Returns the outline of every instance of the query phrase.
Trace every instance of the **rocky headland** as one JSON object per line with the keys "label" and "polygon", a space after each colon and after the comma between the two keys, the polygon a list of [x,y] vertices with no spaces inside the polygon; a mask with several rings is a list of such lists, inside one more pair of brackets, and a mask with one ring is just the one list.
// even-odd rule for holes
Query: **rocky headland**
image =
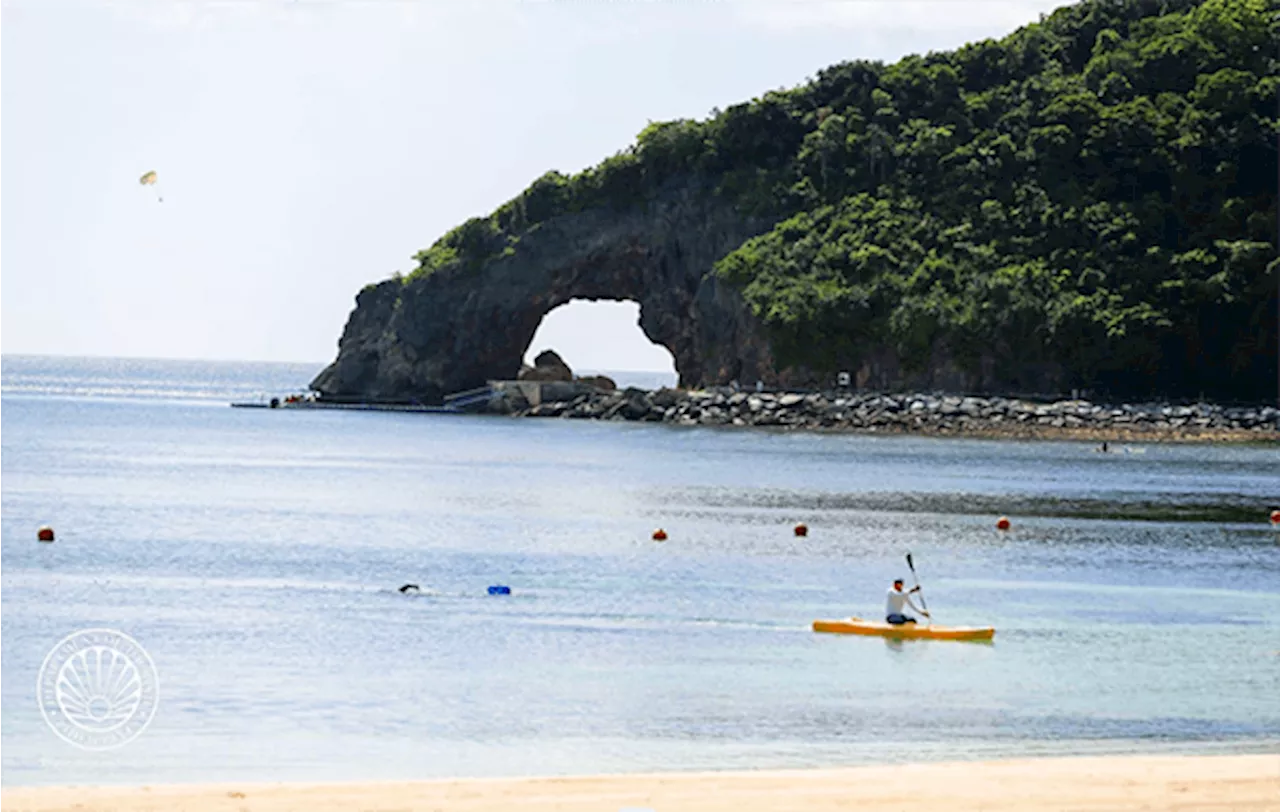
{"label": "rocky headland", "polygon": [[[643,335],[670,351],[681,389],[712,393],[661,406],[663,419],[845,427],[873,430],[969,431],[968,426],[1045,426],[1056,431],[1252,431],[1270,411],[1193,406],[1014,405],[1009,393],[1091,391],[1110,401],[1273,403],[1278,355],[1277,231],[1273,19],[1265,0],[1116,0],[1071,4],[1001,39],[884,64],[859,60],[831,66],[795,88],[767,93],[700,118],[651,123],[620,151],[581,173],[547,172],[487,215],[470,218],[414,255],[416,268],[362,289],[339,342],[337,357],[310,384],[324,403],[439,405],[495,380],[515,380],[540,322],[553,309],[575,300],[636,301]],[[816,392],[847,382],[853,392],[945,392],[982,394],[979,399],[886,395],[824,396],[828,407],[734,404],[714,402],[733,383],[775,391]],[[540,412],[593,410],[594,394],[529,404]]]}

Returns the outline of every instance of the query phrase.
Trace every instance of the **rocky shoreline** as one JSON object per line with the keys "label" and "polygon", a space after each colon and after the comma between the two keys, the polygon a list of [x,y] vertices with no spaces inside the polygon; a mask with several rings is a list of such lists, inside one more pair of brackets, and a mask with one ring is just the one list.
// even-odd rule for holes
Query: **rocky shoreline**
{"label": "rocky shoreline", "polygon": [[499,390],[488,406],[491,412],[516,416],[654,422],[685,426],[763,427],[778,429],[951,436],[1110,441],[1193,441],[1280,442],[1280,409],[1270,406],[1225,406],[1207,403],[1176,405],[1165,403],[1105,404],[1076,399],[1042,402],[1006,397],[969,397],[929,394],[887,394],[823,392],[743,392],[726,388],[692,391],[665,389],[650,392],[636,388],[608,391],[577,383],[563,384],[533,405],[519,389]]}

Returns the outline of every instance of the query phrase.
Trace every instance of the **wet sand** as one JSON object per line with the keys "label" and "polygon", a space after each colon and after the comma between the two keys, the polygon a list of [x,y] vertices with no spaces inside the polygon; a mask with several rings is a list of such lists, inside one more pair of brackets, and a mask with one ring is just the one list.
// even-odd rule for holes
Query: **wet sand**
{"label": "wet sand", "polygon": [[2,791],[5,812],[46,812],[110,810],[117,812],[281,812],[297,810],[324,812],[407,812],[411,810],[557,810],[567,812],[704,810],[708,812],[769,812],[785,810],[885,812],[903,810],[967,812],[997,812],[1017,810],[1233,810],[1237,812],[1280,812],[1280,754],[1263,755],[1089,757],[894,765],[805,770],[686,773],[365,783],[156,785],[140,787],[8,787]]}

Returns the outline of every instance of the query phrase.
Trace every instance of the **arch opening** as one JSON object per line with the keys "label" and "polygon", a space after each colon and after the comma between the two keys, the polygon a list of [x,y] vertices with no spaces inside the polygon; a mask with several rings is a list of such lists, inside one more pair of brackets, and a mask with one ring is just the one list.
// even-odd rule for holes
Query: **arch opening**
{"label": "arch opening", "polygon": [[621,387],[634,386],[650,389],[676,386],[678,378],[673,355],[665,346],[652,342],[640,328],[640,304],[634,301],[573,299],[552,309],[544,315],[523,355],[523,362],[531,366],[535,357],[544,350],[554,350],[577,375],[607,375]]}

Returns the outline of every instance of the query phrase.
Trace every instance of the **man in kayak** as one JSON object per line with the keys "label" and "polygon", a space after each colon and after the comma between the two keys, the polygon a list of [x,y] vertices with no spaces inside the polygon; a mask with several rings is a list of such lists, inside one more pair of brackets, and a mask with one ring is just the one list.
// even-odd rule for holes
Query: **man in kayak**
{"label": "man in kayak", "polygon": [[930,618],[929,613],[916,607],[910,598],[910,594],[920,591],[920,587],[916,586],[908,592],[903,592],[904,580],[896,579],[893,583],[893,587],[888,591],[886,605],[886,623],[897,625],[908,623],[917,623],[917,619],[905,613],[904,609],[908,606],[912,610]]}

